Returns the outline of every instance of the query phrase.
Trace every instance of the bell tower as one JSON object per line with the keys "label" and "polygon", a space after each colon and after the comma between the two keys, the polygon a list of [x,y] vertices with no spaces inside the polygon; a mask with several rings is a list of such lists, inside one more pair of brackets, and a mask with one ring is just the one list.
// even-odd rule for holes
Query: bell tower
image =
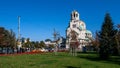
{"label": "bell tower", "polygon": [[75,10],[74,10],[71,15],[71,20],[79,20],[79,13]]}

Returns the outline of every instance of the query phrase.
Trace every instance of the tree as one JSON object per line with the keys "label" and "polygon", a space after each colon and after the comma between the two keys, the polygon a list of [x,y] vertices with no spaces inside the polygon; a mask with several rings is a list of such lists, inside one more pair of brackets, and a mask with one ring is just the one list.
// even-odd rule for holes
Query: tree
{"label": "tree", "polygon": [[29,38],[27,38],[26,42],[22,45],[27,48],[31,48],[31,43]]}
{"label": "tree", "polygon": [[70,44],[70,53],[74,56],[76,56],[77,55],[76,50],[78,46],[79,42],[77,40],[77,33],[73,30],[71,30],[70,34],[71,32],[71,36],[69,37],[71,37]]}
{"label": "tree", "polygon": [[48,41],[52,42],[52,40],[50,39],[46,39],[45,42],[50,42]]}
{"label": "tree", "polygon": [[114,38],[116,37],[114,37],[116,33],[116,31],[114,27],[114,25],[111,18],[109,13],[106,13],[103,24],[102,25],[101,29],[98,34],[99,44],[100,44],[99,49],[100,47],[99,54],[100,58],[104,59],[108,59],[111,52],[110,51],[114,46],[115,45],[114,41],[115,39]]}
{"label": "tree", "polygon": [[94,38],[90,38],[88,37],[91,41],[90,45],[91,43],[92,45],[95,51],[96,49],[98,52],[99,47],[99,43],[98,36],[98,32],[96,30],[95,37]]}
{"label": "tree", "polygon": [[40,41],[39,46],[39,48],[45,48],[45,44],[44,41]]}
{"label": "tree", "polygon": [[4,47],[6,50],[5,54],[6,53],[9,53],[10,51],[8,50],[12,50],[13,52],[13,47],[17,46],[16,45],[16,40],[15,33],[11,30],[6,30],[4,27],[0,27],[0,46],[3,50]]}
{"label": "tree", "polygon": [[39,48],[39,41],[36,41],[34,46],[36,47],[34,48]]}
{"label": "tree", "polygon": [[55,45],[51,44],[47,47],[52,48],[54,48],[54,46]]}
{"label": "tree", "polygon": [[115,37],[117,45],[118,55],[120,55],[120,24],[117,25],[118,31],[116,35],[116,39]]}
{"label": "tree", "polygon": [[5,29],[2,27],[0,27],[0,47],[3,47],[4,38],[5,34],[4,33]]}
{"label": "tree", "polygon": [[13,47],[17,46],[16,45],[16,39],[15,34],[11,29],[9,32],[10,35],[9,36],[10,41],[8,42],[10,42],[10,46]]}
{"label": "tree", "polygon": [[15,34],[11,29],[10,31],[5,29],[2,27],[0,27],[0,46],[3,47],[12,47],[16,46],[16,39]]}

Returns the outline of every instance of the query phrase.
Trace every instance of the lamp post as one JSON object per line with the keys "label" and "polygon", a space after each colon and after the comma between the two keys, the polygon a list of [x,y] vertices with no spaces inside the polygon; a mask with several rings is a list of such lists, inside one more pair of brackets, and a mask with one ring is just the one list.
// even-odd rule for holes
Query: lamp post
{"label": "lamp post", "polygon": [[20,16],[18,16],[18,41],[17,45],[18,49],[18,52],[20,52],[20,48],[22,47],[21,40],[20,27]]}

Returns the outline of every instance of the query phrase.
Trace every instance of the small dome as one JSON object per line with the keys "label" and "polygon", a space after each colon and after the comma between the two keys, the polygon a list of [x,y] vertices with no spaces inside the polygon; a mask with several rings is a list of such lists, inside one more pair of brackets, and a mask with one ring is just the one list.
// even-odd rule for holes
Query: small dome
{"label": "small dome", "polygon": [[84,27],[80,25],[79,27],[80,29],[84,29]]}
{"label": "small dome", "polygon": [[88,30],[86,30],[87,35],[88,34],[92,34],[92,32]]}

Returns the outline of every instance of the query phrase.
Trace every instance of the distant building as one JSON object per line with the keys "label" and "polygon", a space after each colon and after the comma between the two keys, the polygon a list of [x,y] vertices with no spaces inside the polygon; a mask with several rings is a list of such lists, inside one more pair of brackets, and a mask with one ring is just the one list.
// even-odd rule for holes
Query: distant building
{"label": "distant building", "polygon": [[49,45],[53,45],[58,44],[56,45],[60,48],[65,48],[66,40],[66,39],[62,37],[58,37],[60,38],[56,41],[58,42],[53,41],[49,39],[45,40],[46,47],[47,45],[49,48]]}
{"label": "distant building", "polygon": [[86,29],[86,25],[83,21],[79,19],[79,15],[80,16],[78,12],[74,10],[71,14],[71,19],[68,27],[66,31],[66,47],[67,49],[70,48],[70,43],[72,38],[71,37],[71,32],[72,30],[76,32],[77,34],[77,40],[79,43],[78,48],[80,48],[80,49],[85,46],[90,45],[88,44],[92,41],[90,39],[92,38],[92,34],[91,31],[90,31]]}
{"label": "distant building", "polygon": [[66,43],[66,39],[63,37],[59,38],[61,39],[60,44],[60,48],[65,48]]}
{"label": "distant building", "polygon": [[54,44],[56,43],[51,40],[45,40],[46,47],[47,45],[49,48],[49,45],[56,45]]}

